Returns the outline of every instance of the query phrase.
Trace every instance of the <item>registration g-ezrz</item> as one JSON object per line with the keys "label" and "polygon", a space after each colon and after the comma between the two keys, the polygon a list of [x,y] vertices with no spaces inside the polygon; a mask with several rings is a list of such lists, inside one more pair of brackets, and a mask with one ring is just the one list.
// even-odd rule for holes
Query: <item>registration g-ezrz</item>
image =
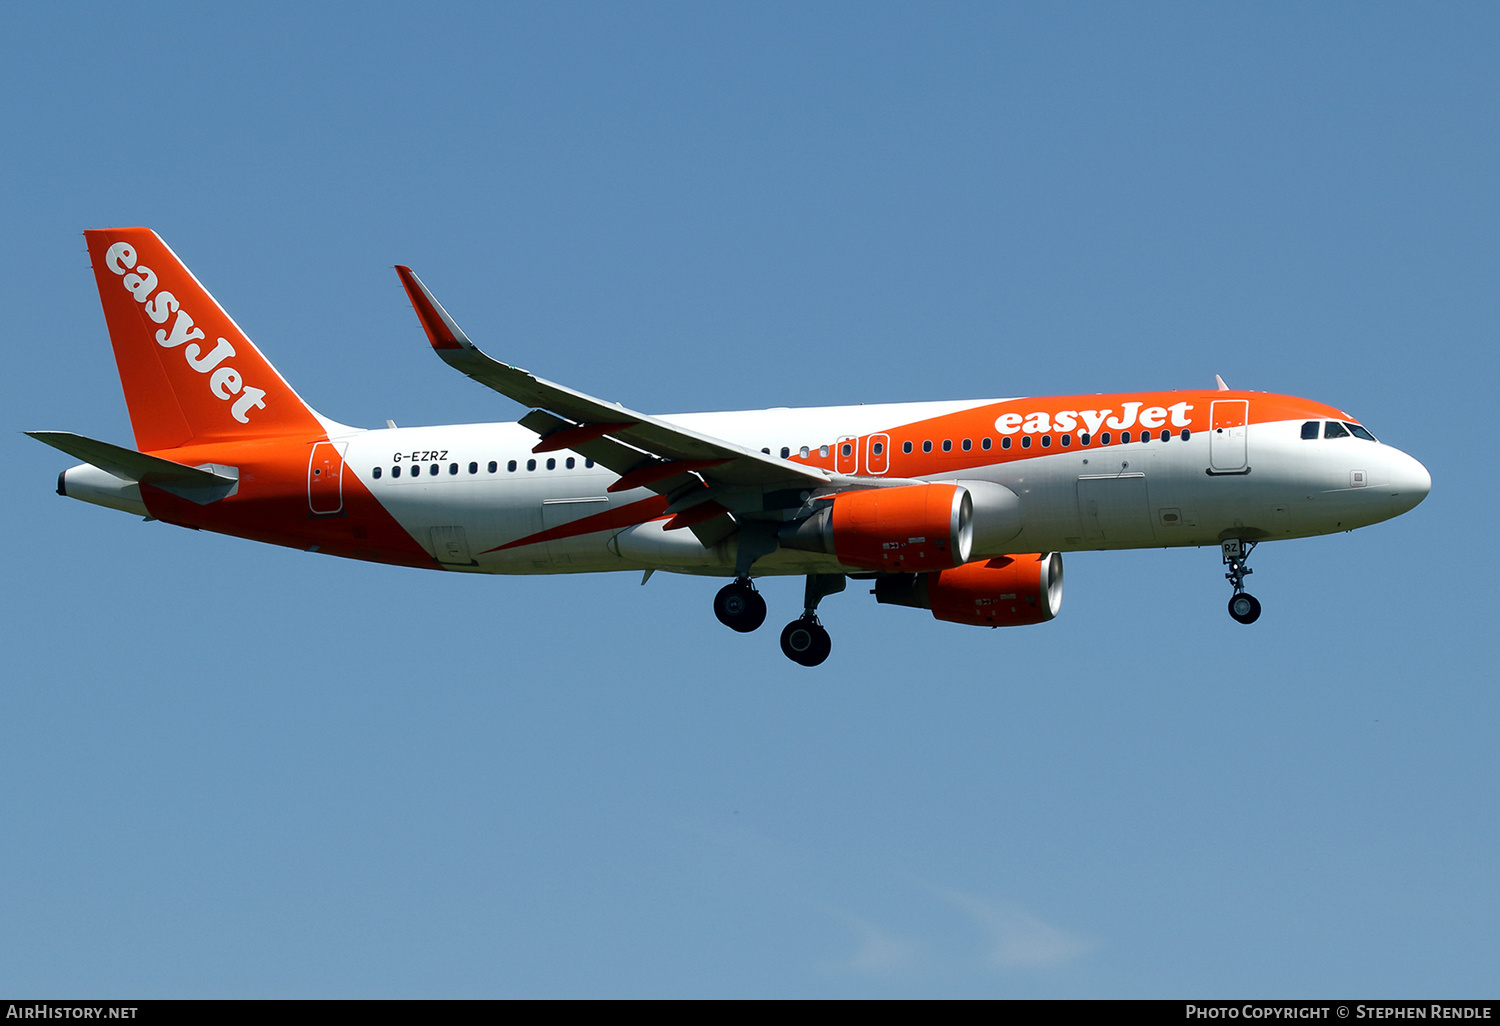
{"label": "registration g-ezrz", "polygon": [[409,453],[394,453],[392,459],[395,464],[403,461],[414,462],[443,461],[447,459],[449,450],[425,450],[423,451],[413,451]]}

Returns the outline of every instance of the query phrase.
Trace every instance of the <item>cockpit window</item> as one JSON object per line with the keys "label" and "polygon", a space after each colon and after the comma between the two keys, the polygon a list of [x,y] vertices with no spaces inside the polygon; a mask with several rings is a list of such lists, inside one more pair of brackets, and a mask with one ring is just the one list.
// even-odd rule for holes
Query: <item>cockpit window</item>
{"label": "cockpit window", "polygon": [[1303,424],[1301,430],[1301,438],[1305,440],[1312,439],[1316,439],[1320,436],[1321,425],[1321,421],[1310,421]]}
{"label": "cockpit window", "polygon": [[1324,439],[1328,439],[1348,437],[1349,433],[1340,422],[1328,421],[1325,424]]}
{"label": "cockpit window", "polygon": [[1373,435],[1365,428],[1357,424],[1346,422],[1343,425],[1356,437],[1364,440],[1377,441]]}

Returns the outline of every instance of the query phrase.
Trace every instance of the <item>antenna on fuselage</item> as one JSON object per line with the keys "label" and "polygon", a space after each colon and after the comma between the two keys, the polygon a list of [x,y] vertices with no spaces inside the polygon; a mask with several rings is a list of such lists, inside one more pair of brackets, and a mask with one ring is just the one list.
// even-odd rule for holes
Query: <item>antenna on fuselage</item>
{"label": "antenna on fuselage", "polygon": [[1215,378],[1218,391],[1229,391],[1229,388],[1220,375],[1216,374]]}

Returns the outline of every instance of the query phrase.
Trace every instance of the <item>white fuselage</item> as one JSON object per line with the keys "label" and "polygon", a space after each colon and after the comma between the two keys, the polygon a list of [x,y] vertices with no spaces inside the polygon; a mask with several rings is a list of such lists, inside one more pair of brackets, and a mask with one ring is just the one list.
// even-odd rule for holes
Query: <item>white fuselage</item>
{"label": "white fuselage", "polygon": [[[1103,446],[1051,450],[1017,459],[925,473],[922,480],[988,481],[1010,488],[1021,499],[1022,531],[1004,545],[1011,552],[1215,545],[1226,537],[1267,540],[1331,533],[1376,523],[1407,511],[1425,495],[1429,480],[1420,463],[1394,447],[1353,437],[1303,439],[1298,420],[1249,424],[1226,472],[1208,473],[1224,456],[1213,452],[1214,432]],[[606,490],[618,476],[567,450],[534,455],[537,435],[514,422],[358,431],[330,439],[345,444],[344,463],[403,527],[448,569],[507,574],[653,569],[729,575],[735,567],[734,542],[706,549],[689,531],[662,532],[660,522],[568,534],[567,525],[652,498],[645,488],[616,493]],[[661,419],[758,450],[801,452],[839,438],[861,436],[998,402],[978,400],[669,415]],[[843,569],[832,556],[783,549],[756,562],[755,574],[833,573]],[[560,536],[503,548],[548,531]]]}

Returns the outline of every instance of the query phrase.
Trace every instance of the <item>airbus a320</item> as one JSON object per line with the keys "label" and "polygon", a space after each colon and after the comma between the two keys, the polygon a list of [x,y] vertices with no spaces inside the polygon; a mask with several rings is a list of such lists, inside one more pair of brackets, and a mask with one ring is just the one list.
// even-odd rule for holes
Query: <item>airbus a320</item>
{"label": "airbus a320", "polygon": [[58,493],[159,521],[338,556],[455,573],[529,574],[662,571],[731,579],[713,598],[717,619],[739,633],[759,629],[768,611],[753,581],[768,575],[805,575],[804,609],[781,631],[780,648],[796,664],[818,666],[832,650],[818,604],[852,580],[870,582],[876,602],[927,609],[940,621],[991,627],[1041,624],[1060,612],[1065,551],[1186,546],[1218,547],[1230,587],[1229,615],[1253,624],[1262,606],[1245,588],[1249,554],[1261,542],[1347,531],[1399,516],[1424,500],[1432,482],[1421,462],[1376,438],[1356,417],[1323,403],[1283,395],[1216,389],[651,415],[598,399],[491,358],[474,345],[409,267],[395,268],[433,349],[448,365],[531,410],[516,422],[364,430],[336,423],[304,403],[159,236],[139,227],[87,231],[86,241],[135,437],[134,449],[55,430],[28,433],[84,462],[59,474]]}

